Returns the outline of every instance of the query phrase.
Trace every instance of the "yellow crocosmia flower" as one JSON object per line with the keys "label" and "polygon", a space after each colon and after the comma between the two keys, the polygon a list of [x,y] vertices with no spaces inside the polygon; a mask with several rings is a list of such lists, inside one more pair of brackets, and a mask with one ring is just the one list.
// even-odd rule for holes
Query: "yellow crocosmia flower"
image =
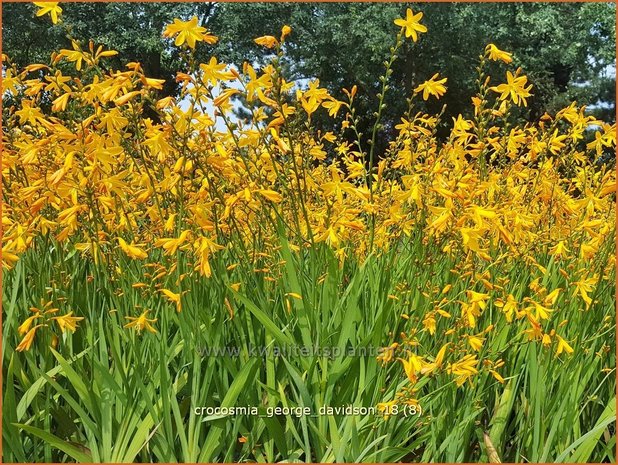
{"label": "yellow crocosmia flower", "polygon": [[433,336],[435,334],[436,328],[436,320],[434,316],[432,315],[428,315],[423,321],[423,325],[426,330]]}
{"label": "yellow crocosmia flower", "polygon": [[545,297],[543,301],[543,305],[548,306],[553,306],[555,303],[559,295],[562,290],[561,288],[557,288],[550,293]]}
{"label": "yellow crocosmia flower", "polygon": [[481,309],[486,309],[486,301],[490,298],[489,294],[479,293],[474,291],[468,290],[466,292],[468,300],[472,304],[476,304]]}
{"label": "yellow crocosmia flower", "polygon": [[40,313],[37,311],[35,314],[27,318],[18,328],[18,333],[19,335],[23,335],[27,333],[35,320],[41,317]]}
{"label": "yellow crocosmia flower", "polygon": [[65,57],[70,62],[75,62],[76,70],[80,71],[82,67],[82,62],[85,61],[89,63],[90,61],[82,50],[78,42],[73,40],[72,43],[73,50],[65,49],[61,49],[59,52],[59,56]]}
{"label": "yellow crocosmia flower", "polygon": [[438,314],[445,318],[451,318],[451,314],[442,309],[438,309],[436,310]]}
{"label": "yellow crocosmia flower", "polygon": [[190,232],[189,230],[184,230],[178,238],[163,238],[155,240],[155,247],[162,247],[165,251],[165,255],[171,255],[175,254],[178,249],[188,240]]}
{"label": "yellow crocosmia flower", "polygon": [[400,18],[394,20],[395,25],[402,27],[404,31],[406,38],[411,37],[415,43],[418,38],[417,32],[423,33],[427,31],[427,27],[419,23],[423,16],[422,12],[415,14],[409,7],[406,12],[406,19]]}
{"label": "yellow crocosmia flower", "polygon": [[229,89],[224,90],[220,95],[215,98],[213,102],[216,107],[222,107],[229,103],[229,100],[232,96],[240,93],[240,91],[236,89],[231,88],[227,88]]}
{"label": "yellow crocosmia flower", "polygon": [[380,355],[377,356],[376,359],[383,364],[389,363],[394,360],[394,356],[395,352],[399,346],[399,344],[395,342],[388,347],[380,349]]}
{"label": "yellow crocosmia flower", "polygon": [[268,200],[275,203],[279,203],[283,200],[283,196],[279,193],[275,191],[266,189],[261,189],[257,191],[257,192]]}
{"label": "yellow crocosmia flower", "polygon": [[535,301],[530,302],[534,305],[531,307],[526,308],[527,311],[535,310],[535,319],[539,319],[543,320],[548,319],[550,314],[553,310],[549,308],[545,307],[539,303]]}
{"label": "yellow crocosmia flower", "polygon": [[592,298],[588,295],[594,291],[594,287],[598,281],[598,277],[592,277],[577,281],[573,283],[576,287],[574,295],[578,295],[579,294],[586,304],[586,308],[589,308],[592,303]]}
{"label": "yellow crocosmia flower", "polygon": [[397,400],[390,400],[392,401],[379,403],[377,405],[378,412],[384,415],[384,418],[387,419],[393,414],[394,409],[397,404]]}
{"label": "yellow crocosmia flower", "polygon": [[478,361],[475,355],[466,355],[461,359],[453,364],[449,364],[447,368],[447,373],[452,374],[456,376],[455,382],[458,387],[462,385],[473,376],[478,373],[476,366],[478,365]]}
{"label": "yellow crocosmia flower", "polygon": [[561,337],[557,335],[556,334],[557,341],[558,339],[558,344],[556,348],[556,355],[560,355],[563,351],[570,355],[574,352],[574,349]]}
{"label": "yellow crocosmia flower", "polygon": [[62,9],[57,2],[33,2],[36,6],[40,8],[35,15],[39,17],[49,13],[53,24],[57,24],[59,19],[59,15],[62,13]]}
{"label": "yellow crocosmia flower", "polygon": [[483,338],[476,336],[468,336],[468,342],[473,349],[473,350],[477,351],[477,352],[481,350],[482,346],[483,346],[484,338]]}
{"label": "yellow crocosmia flower", "polygon": [[496,380],[502,384],[504,384],[505,381],[503,377],[498,373],[494,370],[489,370],[489,372]]}
{"label": "yellow crocosmia flower", "polygon": [[126,328],[132,328],[136,330],[138,334],[145,329],[150,332],[155,333],[157,332],[155,328],[150,324],[157,321],[157,319],[148,319],[147,316],[150,311],[146,310],[138,317],[124,317],[131,321],[123,326]]}
{"label": "yellow crocosmia flower", "polygon": [[437,370],[442,367],[442,366],[446,352],[446,350],[450,343],[445,343],[441,348],[436,356],[434,362],[424,363],[420,371],[422,375],[423,374],[429,375]]}
{"label": "yellow crocosmia flower", "polygon": [[132,244],[127,244],[122,238],[118,237],[117,239],[122,250],[126,255],[133,259],[144,259],[148,257],[146,252],[140,248]]}
{"label": "yellow crocosmia flower", "polygon": [[34,340],[37,329],[41,327],[46,325],[41,324],[35,326],[26,333],[22,340],[16,348],[15,350],[20,352],[25,350],[29,350]]}
{"label": "yellow crocosmia flower", "polygon": [[405,372],[410,382],[414,383],[418,380],[417,373],[423,368],[423,363],[422,358],[417,356],[411,353],[408,360],[403,359],[399,358],[402,363]]}
{"label": "yellow crocosmia flower", "polygon": [[500,50],[496,45],[492,44],[488,44],[485,50],[490,59],[496,61],[502,61],[507,64],[512,63],[512,55],[511,53]]}
{"label": "yellow crocosmia flower", "polygon": [[439,98],[446,92],[446,88],[444,85],[448,78],[438,79],[440,73],[437,73],[432,76],[432,78],[417,86],[414,90],[415,93],[423,92],[423,100],[428,100],[430,95]]}
{"label": "yellow crocosmia flower", "polygon": [[292,297],[298,300],[302,300],[302,296],[300,294],[292,292],[289,292],[284,295]]}
{"label": "yellow crocosmia flower", "polygon": [[213,86],[217,85],[219,81],[230,81],[236,79],[236,75],[230,71],[226,71],[227,65],[224,63],[219,63],[216,57],[212,56],[207,64],[203,63],[199,65],[203,73],[203,78],[205,82],[209,82]]}
{"label": "yellow crocosmia flower", "polygon": [[279,42],[277,40],[274,36],[267,35],[265,36],[259,37],[253,40],[258,45],[263,46],[267,48],[273,48],[278,45]]}
{"label": "yellow crocosmia flower", "polygon": [[559,241],[558,243],[549,249],[549,253],[554,256],[557,257],[563,257],[567,256],[570,251],[566,246],[564,241]]}
{"label": "yellow crocosmia flower", "polygon": [[176,36],[175,45],[179,46],[185,43],[192,49],[195,47],[197,41],[202,41],[212,45],[218,41],[217,37],[210,35],[207,29],[198,25],[198,19],[195,15],[190,21],[183,21],[175,18],[173,24],[168,25],[164,31],[163,36],[168,38]]}
{"label": "yellow crocosmia flower", "polygon": [[460,231],[462,237],[462,241],[465,247],[468,249],[478,253],[482,250],[479,244],[479,241],[481,238],[479,231],[471,228],[461,228]]}
{"label": "yellow crocosmia flower", "polygon": [[181,294],[177,294],[167,289],[161,289],[160,291],[165,295],[168,300],[176,304],[177,313],[178,312],[180,312],[182,308],[181,301]]}
{"label": "yellow crocosmia flower", "polygon": [[55,99],[52,103],[52,111],[54,112],[65,111],[70,97],[71,97],[71,93],[66,93]]}
{"label": "yellow crocosmia flower", "polygon": [[292,29],[290,26],[286,25],[285,25],[282,27],[281,38],[282,42],[286,36],[287,37],[292,31]]}
{"label": "yellow crocosmia flower", "polygon": [[65,315],[51,318],[51,319],[56,321],[62,332],[69,331],[74,333],[77,327],[77,322],[84,320],[84,317],[72,317],[73,313],[72,311]]}
{"label": "yellow crocosmia flower", "polygon": [[437,367],[441,367],[446,353],[446,350],[450,343],[445,343],[441,348],[436,356],[435,363]]}
{"label": "yellow crocosmia flower", "polygon": [[532,85],[525,87],[527,83],[527,77],[514,75],[509,71],[506,72],[507,82],[496,86],[490,87],[490,90],[501,94],[499,98],[502,100],[508,99],[510,95],[513,102],[517,105],[521,103],[525,106],[527,106],[526,98],[531,96],[530,90],[532,89]]}
{"label": "yellow crocosmia flower", "polygon": [[[322,106],[328,110],[328,114],[332,117],[336,117],[336,116],[339,111],[339,110],[344,103],[335,99],[332,99],[322,102]],[[334,139],[329,141],[334,143]],[[326,135],[325,138],[327,138]]]}

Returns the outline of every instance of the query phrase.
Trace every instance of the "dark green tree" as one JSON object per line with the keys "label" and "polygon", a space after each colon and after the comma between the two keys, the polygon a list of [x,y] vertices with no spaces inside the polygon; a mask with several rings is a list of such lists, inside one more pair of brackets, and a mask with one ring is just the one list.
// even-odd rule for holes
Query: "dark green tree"
{"label": "dark green tree", "polygon": [[[358,107],[362,126],[367,134],[377,102],[381,74],[397,29],[392,20],[404,15],[407,7],[426,13],[422,21],[430,30],[415,43],[407,41],[394,67],[384,120],[384,131],[392,131],[406,107],[406,100],[415,86],[437,72],[448,78],[448,93],[440,100],[426,103],[427,110],[436,111],[447,103],[446,121],[460,113],[470,115],[470,98],[475,92],[476,64],[488,42],[513,53],[515,63],[523,68],[534,88],[527,110],[530,117],[537,118],[546,111],[553,112],[573,100],[594,106],[594,112],[607,120],[613,120],[615,104],[615,5],[611,3],[522,3],[501,2],[480,4],[458,3],[64,3],[63,24],[50,27],[48,18],[35,18],[36,7],[28,3],[3,3],[3,50],[18,64],[46,61],[51,50],[69,46],[66,29],[77,39],[92,39],[120,52],[112,65],[119,68],[129,61],[140,61],[150,76],[167,79],[164,94],[171,95],[177,91],[174,75],[179,66],[177,50],[161,37],[164,26],[177,17],[186,19],[194,15],[220,39],[218,45],[198,47],[199,58],[206,61],[213,53],[222,60],[240,66],[244,60],[259,64],[267,59],[268,50],[256,45],[252,39],[265,34],[278,35],[284,23],[294,27],[287,44],[287,66],[290,77],[297,80],[316,78],[336,96],[342,96],[341,89],[355,84],[359,86]],[[496,68],[492,74],[495,84],[504,79],[503,71]]]}

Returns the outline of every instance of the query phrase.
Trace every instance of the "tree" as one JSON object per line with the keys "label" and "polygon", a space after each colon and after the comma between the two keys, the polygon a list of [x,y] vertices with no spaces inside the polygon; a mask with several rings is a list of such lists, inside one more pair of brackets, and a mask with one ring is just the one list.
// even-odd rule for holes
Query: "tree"
{"label": "tree", "polygon": [[[177,50],[160,37],[164,26],[176,17],[188,18],[194,15],[221,39],[215,47],[200,47],[198,58],[205,61],[212,55],[241,67],[243,61],[265,62],[268,51],[252,42],[255,37],[266,34],[277,35],[284,23],[294,27],[286,48],[290,77],[297,80],[316,78],[335,95],[354,84],[359,85],[358,108],[365,134],[372,125],[384,60],[388,57],[397,29],[393,19],[404,15],[407,7],[425,12],[422,22],[431,30],[416,43],[406,42],[391,76],[392,91],[386,96],[385,131],[391,131],[406,107],[405,99],[417,85],[437,72],[448,78],[448,93],[439,101],[426,104],[432,112],[447,103],[446,120],[469,111],[469,102],[477,87],[475,83],[477,59],[488,43],[495,43],[499,48],[513,52],[514,59],[524,70],[534,87],[528,110],[530,118],[538,118],[546,111],[553,112],[575,99],[581,104],[596,104],[594,111],[608,121],[613,120],[615,104],[615,5],[611,3],[429,3],[417,4],[381,3],[63,3],[63,23],[52,27],[41,18],[35,18],[32,4],[4,3],[3,40],[5,52],[20,65],[45,60],[54,48],[69,47],[65,27],[78,39],[92,39],[120,52],[114,66],[119,68],[127,61],[141,61],[151,77],[167,79],[163,94],[172,96],[176,91]],[[505,78],[497,68],[492,76],[496,84]]]}

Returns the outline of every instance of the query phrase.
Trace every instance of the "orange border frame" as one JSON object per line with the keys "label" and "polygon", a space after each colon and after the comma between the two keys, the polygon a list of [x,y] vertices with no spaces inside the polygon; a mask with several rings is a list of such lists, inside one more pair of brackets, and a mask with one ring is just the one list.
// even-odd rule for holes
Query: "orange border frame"
{"label": "orange border frame", "polygon": [[[223,0],[223,2],[244,3],[350,3],[404,3],[398,0],[265,0]],[[616,11],[616,24],[618,30],[618,0],[518,0],[519,3],[611,3],[617,6]],[[160,0],[61,0],[61,3],[109,3],[113,2],[126,3],[158,3]],[[420,3],[516,3],[509,0],[433,0],[417,2]],[[0,388],[0,463],[4,463],[2,459],[2,404],[3,398]],[[192,0],[164,0],[170,3],[188,3]],[[616,357],[618,360],[618,323],[616,329]],[[2,4],[6,0],[0,0],[0,29],[2,22]],[[11,3],[32,3],[28,0],[11,0]],[[616,387],[616,407],[618,412],[618,381]],[[616,248],[618,251],[618,232],[616,230],[615,241]],[[0,286],[3,281],[3,271],[0,267]],[[617,322],[618,320],[618,299],[615,306]],[[3,229],[0,225],[0,243],[3,238]],[[2,53],[2,38],[0,33],[0,56]],[[3,210],[3,203],[0,198],[0,215]],[[618,208],[616,214],[616,226],[618,230]],[[618,274],[616,280],[616,293],[618,293]],[[0,387],[2,385],[2,370],[0,370]],[[616,105],[616,120],[618,120],[618,105]],[[618,442],[614,454],[618,457]],[[618,57],[618,38],[616,44],[616,54]],[[2,326],[2,315],[0,311],[0,329]],[[617,382],[618,380],[618,370],[614,370]],[[618,85],[615,91],[618,102]],[[0,156],[0,172],[2,169],[2,160]],[[0,141],[0,153],[3,148],[1,139]],[[470,463],[463,463],[460,465],[477,465]],[[2,344],[2,335],[0,331],[0,344]],[[618,177],[618,163],[615,170]],[[0,73],[0,86],[2,82],[2,77]],[[3,255],[0,248],[0,260]],[[0,134],[2,134],[2,128],[0,124]],[[618,127],[615,133],[618,137]],[[0,298],[2,295],[2,289],[0,289]],[[2,365],[2,360],[0,360],[0,368]],[[618,145],[616,149],[618,156]],[[0,111],[2,106],[0,101]],[[0,193],[2,188],[0,184]],[[0,309],[2,304],[0,300]]]}

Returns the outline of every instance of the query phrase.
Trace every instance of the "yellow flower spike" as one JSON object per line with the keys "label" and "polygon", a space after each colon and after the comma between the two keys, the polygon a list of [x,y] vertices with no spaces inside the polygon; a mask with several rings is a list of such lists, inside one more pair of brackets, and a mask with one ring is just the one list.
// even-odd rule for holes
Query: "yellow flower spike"
{"label": "yellow flower spike", "polygon": [[394,24],[401,27],[403,29],[406,38],[411,37],[415,43],[418,38],[417,33],[422,33],[427,32],[427,27],[419,23],[423,16],[422,12],[415,14],[409,7],[406,12],[406,19],[401,18],[394,20]]}
{"label": "yellow flower spike", "polygon": [[59,20],[59,17],[62,12],[62,8],[59,6],[59,2],[33,2],[36,6],[40,8],[36,13],[37,18],[46,14],[50,14],[51,19],[53,24],[57,24]]}

